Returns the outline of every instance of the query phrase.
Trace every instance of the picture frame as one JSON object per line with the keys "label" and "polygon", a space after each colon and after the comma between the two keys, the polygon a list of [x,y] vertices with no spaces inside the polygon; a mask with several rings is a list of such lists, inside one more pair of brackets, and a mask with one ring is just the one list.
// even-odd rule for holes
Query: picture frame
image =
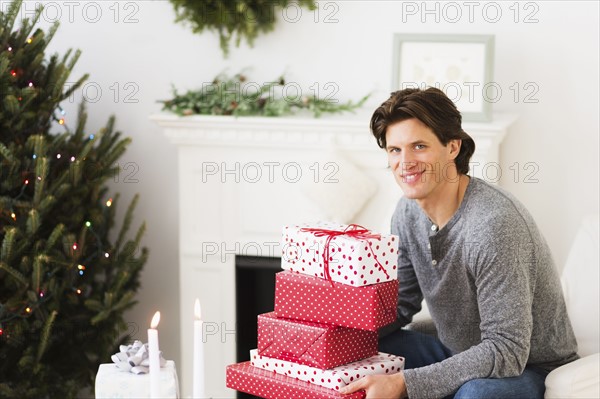
{"label": "picture frame", "polygon": [[492,120],[492,104],[499,98],[498,87],[493,81],[494,47],[494,35],[448,34],[412,34],[396,33],[394,37],[392,87],[394,91],[410,87],[425,88],[431,86],[441,89],[457,106],[462,115],[464,121],[481,122],[488,122]]}

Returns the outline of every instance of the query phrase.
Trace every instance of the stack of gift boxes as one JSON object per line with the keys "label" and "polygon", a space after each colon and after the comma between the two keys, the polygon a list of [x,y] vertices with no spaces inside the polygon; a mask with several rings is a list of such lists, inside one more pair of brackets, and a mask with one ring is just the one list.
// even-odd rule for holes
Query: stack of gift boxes
{"label": "stack of gift boxes", "polygon": [[258,315],[258,348],[250,352],[251,361],[227,366],[227,387],[268,399],[313,398],[364,398],[364,390],[345,396],[338,392],[340,388],[364,376],[372,374],[393,374],[403,369],[404,361],[403,357],[377,352],[377,330],[395,321],[398,290],[397,271],[398,236],[375,234],[361,226],[321,223],[311,226],[288,226],[283,229],[282,242],[282,272],[276,273],[275,304],[274,312]]}

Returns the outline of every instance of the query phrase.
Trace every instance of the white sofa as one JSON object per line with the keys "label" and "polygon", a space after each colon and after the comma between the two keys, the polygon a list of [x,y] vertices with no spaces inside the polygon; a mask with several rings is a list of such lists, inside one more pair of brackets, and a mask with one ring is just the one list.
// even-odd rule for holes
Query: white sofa
{"label": "white sofa", "polygon": [[587,216],[583,221],[570,250],[569,255],[561,276],[561,280],[569,314],[577,339],[581,359],[553,370],[547,377],[545,398],[560,399],[600,398],[600,353],[599,315],[600,311],[599,240],[599,223],[598,214]]}

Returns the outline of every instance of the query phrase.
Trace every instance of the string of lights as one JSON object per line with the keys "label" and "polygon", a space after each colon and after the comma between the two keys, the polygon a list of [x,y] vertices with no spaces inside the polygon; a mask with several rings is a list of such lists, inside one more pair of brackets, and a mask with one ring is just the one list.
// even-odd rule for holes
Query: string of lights
{"label": "string of lights", "polygon": [[[41,289],[37,294],[37,300],[18,304],[9,309],[4,304],[0,302],[0,338],[9,338],[9,331],[6,327],[10,321],[16,318],[26,318],[35,313],[36,309],[42,308],[51,299],[52,293]],[[77,251],[79,247],[77,242],[72,243],[71,261],[66,269],[75,269],[79,277],[84,278],[88,265],[96,259],[103,258],[109,258],[110,254],[104,250],[101,237],[95,230],[90,221],[85,221],[85,228],[94,235],[96,246],[95,251],[91,251],[83,261],[77,262],[79,257]],[[9,200],[9,205],[6,210],[14,225],[18,222],[19,217],[17,204],[21,201],[26,199],[28,189],[32,183],[30,177],[25,177],[17,195]],[[73,134],[66,121],[66,111],[59,104],[52,115],[52,120],[64,129],[66,133]],[[13,69],[8,72],[12,78],[18,80],[26,71]],[[74,286],[70,290],[80,297],[84,293],[75,280]],[[28,81],[25,87],[22,87],[20,91],[27,90],[38,90],[33,81]],[[54,155],[54,159],[58,161],[63,160],[63,154],[59,152]],[[70,163],[77,161],[76,155],[66,155]],[[112,204],[112,197],[104,203],[108,209]],[[52,277],[58,270],[48,272],[48,277]],[[25,43],[29,44],[33,43],[33,38],[29,37]],[[34,161],[38,158],[38,154],[33,153],[31,157]],[[90,134],[87,139],[94,140],[96,135]],[[14,48],[8,45],[7,50],[11,54]],[[35,176],[36,181],[41,181],[43,176]],[[16,97],[19,102],[23,101],[23,96]],[[28,175],[30,171],[24,171],[23,175]],[[53,259],[48,259],[48,263],[52,263]]]}

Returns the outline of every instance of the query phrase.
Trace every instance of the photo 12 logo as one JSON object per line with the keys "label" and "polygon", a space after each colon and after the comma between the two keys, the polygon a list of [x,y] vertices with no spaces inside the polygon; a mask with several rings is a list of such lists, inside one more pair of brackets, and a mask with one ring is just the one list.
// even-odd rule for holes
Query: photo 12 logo
{"label": "photo 12 logo", "polygon": [[328,263],[331,264],[339,263],[341,259],[339,252],[343,249],[335,242],[329,242],[327,250],[323,244],[315,241],[312,246],[307,247],[303,247],[296,242],[289,242],[284,245],[281,251],[281,256],[284,261],[293,263],[302,261],[305,262],[319,263],[324,261],[326,253],[329,253]]}
{"label": "photo 12 logo", "polygon": [[210,2],[198,0],[196,6],[201,11],[197,14],[201,16],[204,23],[218,19],[225,21],[233,21],[237,22],[244,21],[264,21],[275,22],[277,19],[287,23],[297,23],[305,20],[309,20],[314,23],[338,23],[339,19],[340,3],[335,1],[316,1],[312,10],[303,9],[297,1],[283,2],[276,0],[270,0],[259,2],[264,4],[259,7],[249,7],[247,3],[240,2],[235,9],[224,7],[216,7]]}
{"label": "photo 12 logo", "polygon": [[[140,2],[132,1],[24,1],[21,7],[18,11],[17,19],[21,20],[26,19],[32,20],[40,9],[40,20],[48,23],[65,22],[72,23],[83,21],[89,23],[97,23],[103,20],[109,20],[115,23],[139,23]],[[0,10],[6,15],[9,13],[12,1],[0,1]]]}
{"label": "photo 12 logo", "polygon": [[518,82],[513,82],[508,86],[503,88],[498,82],[489,82],[485,83],[477,82],[401,82],[401,89],[414,88],[426,89],[428,87],[434,87],[444,92],[457,106],[462,111],[467,111],[471,109],[476,109],[480,106],[481,102],[496,103],[500,101],[504,95],[510,95],[513,103],[539,103],[539,98],[537,98],[540,88],[536,82],[529,81],[524,83]]}
{"label": "photo 12 logo", "polygon": [[[83,98],[88,103],[96,103],[104,99],[115,103],[130,104],[137,104],[140,100],[140,87],[138,83],[133,81],[121,82],[113,82],[101,83],[93,81],[85,81],[80,86],[75,88],[76,82],[66,82],[60,86],[38,86],[38,82],[30,81],[27,85],[10,92],[19,97],[26,97],[34,92],[39,97],[45,97],[59,101],[63,101],[70,104],[79,103]],[[10,72],[17,77],[23,71],[18,70]],[[7,95],[6,94],[0,87],[0,95]]]}
{"label": "photo 12 logo", "polygon": [[215,162],[202,162],[201,169],[202,183],[206,183],[210,181],[218,181],[221,183],[233,182],[238,183],[242,182],[251,183],[283,181],[287,183],[298,183],[303,177],[312,178],[313,183],[338,183],[339,181],[336,176],[339,171],[339,165],[334,162],[329,162],[321,163],[317,162],[307,165],[292,161],[286,162],[273,161],[257,162],[252,161],[250,162],[223,162],[219,163]]}
{"label": "photo 12 logo", "polygon": [[210,261],[225,263],[229,257],[232,259],[239,255],[257,257],[276,257],[280,252],[280,242],[271,242],[267,241],[263,242],[238,242],[226,242],[202,242],[201,248],[202,256],[202,263],[206,263]]}
{"label": "photo 12 logo", "polygon": [[[89,81],[91,82],[86,82],[78,88],[77,93],[73,90],[67,98],[68,103],[74,103],[77,101],[76,94],[80,94],[89,103],[96,103],[100,101],[106,93],[109,97],[115,103],[121,103],[125,104],[134,103],[139,103],[139,94],[140,88],[138,83],[133,81],[123,82],[112,82],[108,85],[104,86],[97,82]],[[69,92],[74,82],[72,83],[67,82],[65,85],[65,92]]]}
{"label": "photo 12 logo", "polygon": [[323,84],[315,82],[308,86],[308,91],[302,89],[301,85],[296,82],[257,82],[249,81],[230,83],[232,82],[216,82],[203,82],[201,86],[200,93],[204,96],[217,97],[222,101],[226,99],[241,104],[248,102],[255,102],[265,96],[272,99],[282,99],[287,102],[294,103],[298,101],[302,101],[306,102],[309,98],[318,98],[333,103],[338,103],[339,101],[335,96],[340,90],[339,85],[334,82],[327,82]]}
{"label": "photo 12 logo", "polygon": [[496,2],[482,2],[476,1],[454,2],[426,1],[402,1],[402,23],[418,21],[422,23],[438,23],[442,22],[451,23],[466,22],[470,23],[483,22],[494,24],[503,21],[510,21],[514,23],[539,23],[538,15],[540,8],[537,2],[508,1]]}

